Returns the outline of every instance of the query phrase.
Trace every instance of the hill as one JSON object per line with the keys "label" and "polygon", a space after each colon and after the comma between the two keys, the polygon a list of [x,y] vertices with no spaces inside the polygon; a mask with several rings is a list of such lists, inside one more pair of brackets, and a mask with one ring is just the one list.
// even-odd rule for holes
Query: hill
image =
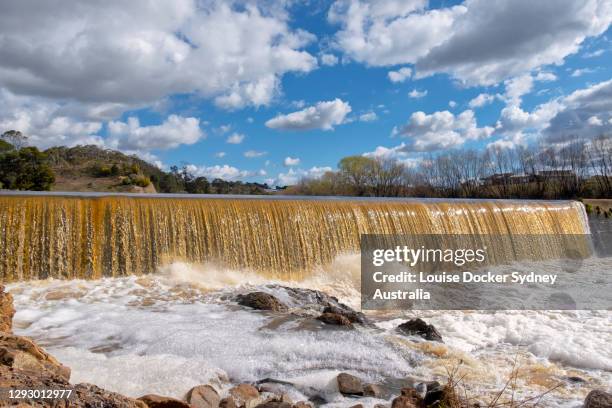
{"label": "hill", "polygon": [[[17,148],[3,140],[0,149],[0,174],[0,180],[5,180],[1,188],[64,191],[105,192],[172,193],[225,194],[266,194],[267,185],[258,183],[247,183],[239,181],[228,181],[217,179],[210,181],[207,178],[190,174],[186,167],[180,169],[175,166],[167,172],[136,156],[91,145],[70,147],[53,147],[41,152],[32,147]],[[29,171],[28,166],[33,167],[32,156],[35,156],[37,169],[41,165],[49,173],[44,184],[16,182],[20,180],[21,175]]]}

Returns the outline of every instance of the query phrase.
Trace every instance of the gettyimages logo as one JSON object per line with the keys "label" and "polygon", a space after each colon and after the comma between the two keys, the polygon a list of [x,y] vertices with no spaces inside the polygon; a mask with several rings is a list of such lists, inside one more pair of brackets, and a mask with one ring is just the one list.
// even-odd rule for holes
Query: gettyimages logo
{"label": "gettyimages logo", "polygon": [[610,284],[607,271],[612,270],[612,257],[595,253],[591,235],[457,235],[431,234],[427,235],[362,235],[362,308],[367,309],[493,310],[539,310],[608,309]]}

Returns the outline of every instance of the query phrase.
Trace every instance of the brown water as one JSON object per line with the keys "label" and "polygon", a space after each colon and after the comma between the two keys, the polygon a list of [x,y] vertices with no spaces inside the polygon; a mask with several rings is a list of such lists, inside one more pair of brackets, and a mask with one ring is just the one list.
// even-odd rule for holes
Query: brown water
{"label": "brown water", "polygon": [[0,195],[0,281],[6,282],[53,277],[66,279],[153,273],[159,266],[172,261],[203,262],[219,262],[229,267],[252,269],[268,277],[284,279],[297,279],[314,266],[327,263],[339,254],[358,250],[360,233],[397,234],[429,233],[466,234],[584,234],[588,229],[582,205],[576,202],[449,200],[326,200],[231,198],[192,198],[103,195]]}

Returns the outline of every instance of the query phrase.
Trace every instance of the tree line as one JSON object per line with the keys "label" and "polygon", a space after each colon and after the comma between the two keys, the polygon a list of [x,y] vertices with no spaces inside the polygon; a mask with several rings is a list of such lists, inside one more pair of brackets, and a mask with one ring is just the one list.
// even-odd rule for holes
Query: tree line
{"label": "tree line", "polygon": [[332,195],[390,197],[492,198],[545,199],[612,198],[612,138],[608,135],[602,135],[589,141],[583,140],[572,142],[562,147],[543,146],[455,150],[427,156],[417,166],[407,166],[401,160],[358,156],[348,156],[339,161],[338,171],[326,173],[319,179],[303,178],[298,184],[287,189],[287,194],[308,195]]}

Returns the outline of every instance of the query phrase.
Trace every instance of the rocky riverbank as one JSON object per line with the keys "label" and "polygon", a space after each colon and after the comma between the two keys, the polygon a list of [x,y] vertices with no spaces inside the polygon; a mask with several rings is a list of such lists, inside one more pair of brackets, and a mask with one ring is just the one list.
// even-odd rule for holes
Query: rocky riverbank
{"label": "rocky riverbank", "polygon": [[[70,389],[74,392],[69,401],[55,400],[8,401],[5,395],[1,395],[0,406],[67,407],[130,407],[253,408],[302,408],[319,406],[328,402],[314,390],[308,400],[293,401],[290,395],[293,384],[283,379],[266,378],[250,383],[233,383],[228,379],[222,383],[201,384],[192,388],[180,399],[157,395],[145,395],[138,398],[131,398],[105,390],[91,384],[70,384],[70,370],[30,339],[12,333],[13,302],[11,296],[0,287],[0,390],[17,389]],[[321,325],[327,330],[352,331],[362,329],[375,329],[374,325],[362,314],[341,303],[335,298],[319,291],[281,287],[288,297],[280,299],[267,292],[257,291],[244,293],[228,300],[237,304],[240,309],[268,313],[281,319],[295,319],[305,325]],[[393,384],[383,382],[373,383],[346,372],[338,374],[335,380],[338,392],[354,401],[354,407],[401,408],[424,407],[478,407],[474,401],[467,403],[455,394],[454,387],[434,381],[418,382],[408,378]],[[443,342],[442,336],[435,327],[420,319],[414,319],[403,323],[397,328],[397,332],[408,336],[418,336],[430,341]],[[586,398],[585,407],[611,407],[612,396],[602,391],[594,391]],[[372,400],[385,400],[389,403],[373,405]],[[309,306],[300,308],[292,307],[295,302]]]}

